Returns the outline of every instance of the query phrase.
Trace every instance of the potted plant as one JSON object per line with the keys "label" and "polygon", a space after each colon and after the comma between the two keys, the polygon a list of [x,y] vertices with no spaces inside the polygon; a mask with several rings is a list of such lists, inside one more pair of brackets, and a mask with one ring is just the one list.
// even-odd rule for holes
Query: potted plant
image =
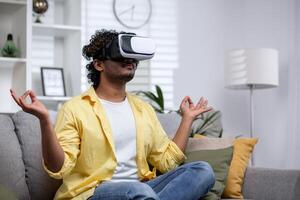
{"label": "potted plant", "polygon": [[[198,118],[195,119],[192,125],[191,130],[190,136],[192,137],[196,134],[199,134],[204,135],[210,137],[222,137],[223,129],[222,130],[221,117],[221,112],[219,111],[213,110],[206,113],[201,114]],[[161,86],[155,85],[156,90],[156,94],[150,91],[136,91],[134,92],[135,94],[147,99],[157,113],[165,114],[175,112],[180,115],[180,111],[178,110],[171,110],[165,109],[164,102],[164,98],[163,93],[160,87]]]}

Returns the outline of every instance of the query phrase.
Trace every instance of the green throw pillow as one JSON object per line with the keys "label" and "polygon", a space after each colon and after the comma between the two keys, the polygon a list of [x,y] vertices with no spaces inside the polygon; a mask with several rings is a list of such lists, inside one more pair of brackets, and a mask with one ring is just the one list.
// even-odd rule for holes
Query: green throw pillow
{"label": "green throw pillow", "polygon": [[216,180],[215,184],[211,190],[208,194],[201,198],[203,200],[216,200],[220,199],[221,196],[225,187],[226,180],[228,173],[233,153],[233,146],[231,146],[223,149],[209,150],[199,150],[195,151],[187,152],[186,153],[187,158],[185,162],[186,163],[197,161],[205,161],[209,163],[212,167],[214,171],[216,179]]}

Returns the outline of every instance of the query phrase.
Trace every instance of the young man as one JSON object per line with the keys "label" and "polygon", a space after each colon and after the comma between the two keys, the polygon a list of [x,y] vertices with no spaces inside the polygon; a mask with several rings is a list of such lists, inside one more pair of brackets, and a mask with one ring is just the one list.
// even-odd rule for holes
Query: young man
{"label": "young man", "polygon": [[[214,184],[214,174],[210,166],[204,162],[195,162],[179,166],[183,161],[185,157],[183,153],[185,149],[189,135],[189,130],[194,119],[200,114],[212,110],[207,105],[207,100],[201,98],[195,106],[189,97],[185,97],[180,106],[182,117],[181,123],[173,140],[169,140],[162,128],[153,109],[149,104],[126,92],[126,85],[134,76],[140,57],[120,56],[115,56],[112,48],[121,47],[118,40],[120,33],[113,31],[102,30],[97,32],[92,37],[89,44],[83,47],[83,54],[85,58],[92,61],[86,66],[88,73],[88,79],[93,84],[89,90],[65,103],[59,112],[54,130],[51,124],[48,112],[44,105],[37,98],[33,91],[26,91],[19,99],[12,90],[12,96],[23,110],[38,117],[40,121],[42,137],[42,146],[44,166],[49,175],[55,178],[63,179],[63,183],[56,194],[55,199],[89,199],[94,200],[101,199],[126,199],[142,200],[146,199],[179,200],[196,200],[208,192]],[[30,104],[25,103],[25,99],[28,95],[32,99]],[[165,174],[156,177],[156,169]],[[149,166],[153,166],[152,171]]]}

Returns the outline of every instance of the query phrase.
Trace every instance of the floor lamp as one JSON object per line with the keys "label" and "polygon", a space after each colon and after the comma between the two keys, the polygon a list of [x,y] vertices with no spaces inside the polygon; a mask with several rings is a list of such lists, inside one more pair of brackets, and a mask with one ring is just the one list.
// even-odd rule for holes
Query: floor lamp
{"label": "floor lamp", "polygon": [[[237,49],[228,51],[225,57],[225,87],[231,89],[250,89],[250,137],[253,137],[254,125],[254,117],[253,94],[253,89],[261,89],[270,88],[278,86],[278,51],[274,49],[262,48],[256,49]],[[255,165],[254,158],[254,151],[251,158],[251,162],[253,166]]]}

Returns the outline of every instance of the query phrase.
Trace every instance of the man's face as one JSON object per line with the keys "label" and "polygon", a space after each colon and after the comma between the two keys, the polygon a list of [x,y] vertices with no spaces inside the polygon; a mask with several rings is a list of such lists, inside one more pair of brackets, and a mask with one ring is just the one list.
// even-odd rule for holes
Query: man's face
{"label": "man's face", "polygon": [[121,59],[123,60],[112,61],[114,60],[109,60],[103,61],[104,65],[104,68],[102,72],[107,78],[113,81],[121,81],[126,83],[132,80],[135,74],[138,62],[134,59]]}

